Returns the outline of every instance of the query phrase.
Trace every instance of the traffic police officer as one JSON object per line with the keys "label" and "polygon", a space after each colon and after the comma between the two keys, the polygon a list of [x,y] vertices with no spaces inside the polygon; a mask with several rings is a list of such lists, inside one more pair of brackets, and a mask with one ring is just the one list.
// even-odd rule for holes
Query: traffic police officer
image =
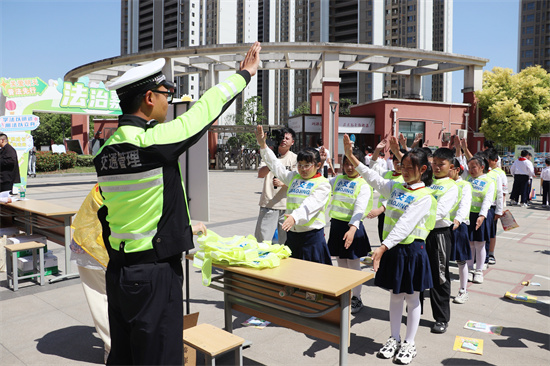
{"label": "traffic police officer", "polygon": [[165,63],[165,59],[158,59],[145,65],[130,69],[108,87],[117,91],[123,115],[119,117],[119,127],[98,153],[94,160],[104,204],[98,214],[103,226],[103,237],[110,256],[106,278],[112,346],[107,364],[182,364],[183,300],[182,252],[194,247],[192,239],[193,232],[178,161],[178,157],[203,136],[214,121],[223,113],[256,73],[259,63],[260,44],[255,42],[240,65],[240,71],[208,90],[189,111],[172,121],[165,122],[168,106],[173,96],[173,86],[161,71]]}

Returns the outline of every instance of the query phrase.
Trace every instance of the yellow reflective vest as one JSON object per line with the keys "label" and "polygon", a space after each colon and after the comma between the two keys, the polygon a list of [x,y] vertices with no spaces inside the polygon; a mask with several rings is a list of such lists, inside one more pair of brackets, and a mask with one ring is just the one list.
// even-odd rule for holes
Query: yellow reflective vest
{"label": "yellow reflective vest", "polygon": [[[322,183],[328,183],[328,180],[322,176],[305,180],[298,174],[296,174],[288,186],[286,208],[287,214],[292,214],[293,211],[299,208],[305,199]],[[326,225],[325,213],[326,205],[325,207],[312,217],[309,222],[300,226],[311,227],[314,223]]]}
{"label": "yellow reflective vest", "polygon": [[346,222],[350,221],[353,215],[355,203],[363,186],[366,185],[370,191],[370,197],[364,214],[362,218],[372,210],[373,204],[373,190],[360,175],[354,178],[350,178],[346,175],[338,175],[335,180],[332,189],[332,200],[329,211],[329,217]]}
{"label": "yellow reflective vest", "polygon": [[383,228],[383,239],[385,240],[400,218],[409,207],[415,202],[428,195],[431,199],[431,206],[429,212],[419,214],[424,215],[410,234],[399,244],[409,244],[418,239],[425,240],[430,232],[435,227],[435,220],[437,203],[430,189],[424,189],[410,190],[406,188],[400,182],[393,187],[390,197],[387,202]]}

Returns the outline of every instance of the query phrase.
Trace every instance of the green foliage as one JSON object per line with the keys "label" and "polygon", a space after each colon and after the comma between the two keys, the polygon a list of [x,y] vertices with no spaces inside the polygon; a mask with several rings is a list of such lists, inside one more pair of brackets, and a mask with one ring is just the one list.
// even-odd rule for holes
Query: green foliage
{"label": "green foliage", "polygon": [[310,114],[310,105],[308,101],[304,102],[293,111],[291,115],[293,116],[297,116],[306,114]]}
{"label": "green foliage", "polygon": [[487,138],[510,148],[518,144],[525,144],[529,138],[538,138],[541,134],[550,133],[550,75],[538,65],[524,69],[517,74],[513,74],[512,70],[496,67],[491,71],[484,72],[483,83],[483,89],[475,93],[479,101],[478,106],[484,114],[480,130]]}
{"label": "green foliage", "polygon": [[33,137],[35,146],[50,146],[52,139],[55,144],[63,144],[63,137],[67,138],[71,138],[71,115],[67,114],[42,113],[36,112],[34,114],[40,118],[40,127],[30,132]]}
{"label": "green foliage", "polygon": [[77,159],[77,154],[74,152],[63,153],[61,154],[49,152],[37,151],[36,156],[36,170],[40,172],[45,172],[54,171],[60,169],[67,169],[72,168],[75,166]]}
{"label": "green foliage", "polygon": [[94,156],[90,155],[77,155],[76,163],[75,166],[80,167],[90,167],[94,166],[93,161]]}
{"label": "green foliage", "polygon": [[353,103],[351,99],[347,98],[341,98],[339,102],[339,115],[350,115],[350,106],[354,104]]}
{"label": "green foliage", "polygon": [[[264,109],[261,101],[261,97],[257,96],[248,99],[243,103],[243,107],[234,115],[227,117],[233,120],[235,125],[255,125],[262,124],[267,118],[264,114]],[[236,133],[236,136],[229,138],[227,143],[232,147],[240,149],[242,145],[246,148],[256,149],[258,147],[254,133],[246,132],[241,133]]]}

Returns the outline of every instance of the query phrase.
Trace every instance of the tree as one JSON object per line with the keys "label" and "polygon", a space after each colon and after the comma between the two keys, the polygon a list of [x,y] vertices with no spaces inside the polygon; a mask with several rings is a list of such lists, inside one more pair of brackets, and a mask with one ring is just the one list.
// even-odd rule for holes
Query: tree
{"label": "tree", "polygon": [[35,112],[34,114],[40,118],[40,123],[39,127],[31,132],[35,146],[50,146],[52,139],[55,144],[63,144],[63,138],[71,138],[71,114],[65,114],[43,113]]}
{"label": "tree", "polygon": [[304,102],[293,111],[291,115],[293,116],[297,116],[307,114],[311,113],[310,112],[310,105],[308,101],[307,101],[305,102]]}
{"label": "tree", "polygon": [[350,115],[350,106],[354,104],[353,103],[351,99],[347,98],[341,98],[339,102],[339,115]]}
{"label": "tree", "polygon": [[512,147],[518,144],[525,144],[528,138],[536,138],[543,134],[550,132],[550,75],[539,66],[525,68],[517,74],[513,74],[512,70],[496,67],[491,71],[484,72],[483,79],[483,89],[475,93],[479,101],[478,105],[483,115],[482,124],[479,130],[489,139],[508,147]]}
{"label": "tree", "polygon": [[[229,120],[234,120],[235,125],[241,126],[242,125],[255,125],[262,124],[267,118],[264,114],[264,109],[259,96],[255,96],[246,100],[243,104],[242,108],[234,115],[227,116]],[[228,139],[228,144],[233,147],[239,147],[244,146],[247,148],[258,148],[256,138],[254,133],[246,132],[241,132]]]}

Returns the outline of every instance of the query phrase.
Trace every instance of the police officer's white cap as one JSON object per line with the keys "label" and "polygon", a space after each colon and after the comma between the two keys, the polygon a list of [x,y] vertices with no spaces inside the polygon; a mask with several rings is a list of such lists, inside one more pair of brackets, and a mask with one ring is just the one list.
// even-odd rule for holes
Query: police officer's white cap
{"label": "police officer's white cap", "polygon": [[127,71],[120,77],[108,86],[108,90],[116,90],[120,100],[129,96],[134,96],[146,91],[154,88],[161,84],[168,88],[172,88],[175,86],[166,80],[166,76],[162,72],[165,62],[165,58],[159,58],[154,61],[131,69]]}

